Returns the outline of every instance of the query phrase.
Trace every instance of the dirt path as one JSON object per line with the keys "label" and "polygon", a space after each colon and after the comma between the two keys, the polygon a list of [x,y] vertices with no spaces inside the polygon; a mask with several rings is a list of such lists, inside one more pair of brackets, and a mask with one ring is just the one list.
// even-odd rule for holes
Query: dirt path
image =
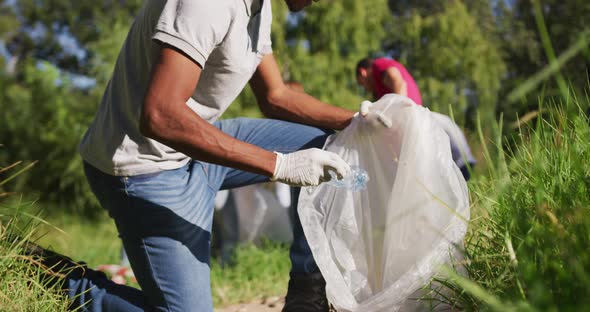
{"label": "dirt path", "polygon": [[271,297],[267,298],[264,298],[260,300],[249,303],[240,304],[226,307],[218,309],[215,309],[215,312],[280,312],[284,304],[284,297]]}

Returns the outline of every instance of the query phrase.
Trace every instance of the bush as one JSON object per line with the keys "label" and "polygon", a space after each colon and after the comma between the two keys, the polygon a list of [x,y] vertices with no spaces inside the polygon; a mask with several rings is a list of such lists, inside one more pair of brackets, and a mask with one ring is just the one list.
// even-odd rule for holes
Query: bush
{"label": "bush", "polygon": [[23,75],[19,77],[8,76],[0,74],[0,125],[0,145],[0,163],[8,163],[15,158],[27,161],[40,160],[39,164],[28,172],[24,173],[12,187],[12,191],[22,192],[31,196],[56,203],[65,209],[88,214],[99,210],[95,208],[94,198],[89,191],[83,173],[81,159],[76,151],[82,136],[92,117],[98,101],[91,95],[68,86],[67,81],[62,81],[57,69],[49,65],[36,65],[31,62],[24,65]]}

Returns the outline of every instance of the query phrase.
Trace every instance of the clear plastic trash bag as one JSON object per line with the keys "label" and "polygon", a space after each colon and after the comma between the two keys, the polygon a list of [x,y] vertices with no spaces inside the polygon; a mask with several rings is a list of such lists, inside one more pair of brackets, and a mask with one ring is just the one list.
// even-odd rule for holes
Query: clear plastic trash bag
{"label": "clear plastic trash bag", "polygon": [[469,216],[469,203],[466,183],[451,156],[449,138],[433,119],[429,110],[415,104],[409,99],[396,95],[387,95],[373,104],[372,111],[380,112],[391,119],[393,126],[367,135],[358,129],[361,124],[357,118],[344,130],[330,137],[324,149],[337,153],[350,164],[365,169],[369,176],[367,188],[359,192],[323,184],[302,189],[298,209],[303,228],[317,264],[327,282],[327,297],[338,311],[355,311],[364,312],[414,310],[416,305],[407,301],[412,294],[427,284],[431,277],[438,272],[443,264],[449,261],[455,247],[462,246]]}

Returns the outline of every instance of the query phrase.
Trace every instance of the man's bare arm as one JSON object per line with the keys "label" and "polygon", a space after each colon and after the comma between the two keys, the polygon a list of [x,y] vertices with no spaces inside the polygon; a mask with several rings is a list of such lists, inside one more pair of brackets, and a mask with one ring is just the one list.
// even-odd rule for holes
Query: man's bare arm
{"label": "man's bare arm", "polygon": [[272,176],[275,169],[276,155],[272,152],[238,140],[224,133],[203,119],[185,104],[196,88],[201,72],[201,67],[181,52],[165,45],[161,50],[159,58],[152,71],[151,78],[144,101],[140,122],[140,128],[142,135],[160,142],[194,159],[235,168],[268,176]]}
{"label": "man's bare arm", "polygon": [[295,91],[287,87],[283,81],[277,64],[272,53],[264,56],[262,61],[258,67],[250,82],[251,87],[255,93],[259,106],[266,117],[291,121],[323,128],[342,130],[349,124],[355,112],[324,103],[307,94]]}
{"label": "man's bare arm", "polygon": [[403,78],[401,73],[398,69],[394,67],[390,67],[384,72],[383,77],[383,81],[384,85],[390,89],[394,93],[402,95],[407,97],[407,84]]}

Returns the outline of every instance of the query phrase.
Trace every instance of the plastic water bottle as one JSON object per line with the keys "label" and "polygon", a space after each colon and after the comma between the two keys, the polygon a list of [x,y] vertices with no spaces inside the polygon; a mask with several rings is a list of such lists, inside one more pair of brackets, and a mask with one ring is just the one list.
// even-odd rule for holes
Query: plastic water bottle
{"label": "plastic water bottle", "polygon": [[366,189],[367,183],[369,181],[369,177],[366,171],[359,167],[355,166],[351,166],[351,172],[340,180],[338,180],[336,174],[330,170],[331,180],[325,183],[335,187],[346,188],[355,191],[360,191]]}

